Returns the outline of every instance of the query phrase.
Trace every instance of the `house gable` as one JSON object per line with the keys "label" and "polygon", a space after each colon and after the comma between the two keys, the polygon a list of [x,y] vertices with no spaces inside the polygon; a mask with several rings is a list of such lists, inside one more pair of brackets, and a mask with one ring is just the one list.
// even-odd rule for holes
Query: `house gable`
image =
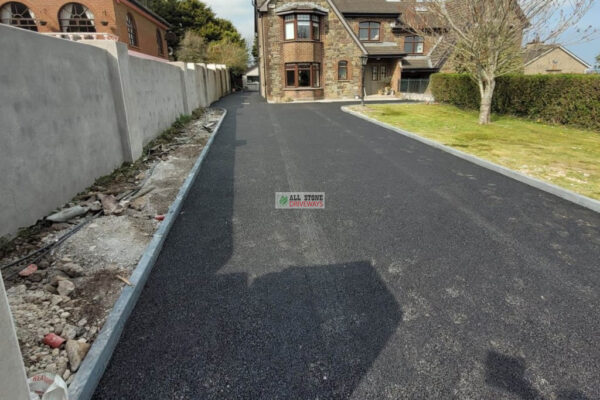
{"label": "house gable", "polygon": [[525,53],[525,58],[524,69],[526,74],[553,73],[586,73],[584,72],[592,67],[587,63],[562,46],[558,45],[539,45],[538,48],[531,49],[527,49]]}

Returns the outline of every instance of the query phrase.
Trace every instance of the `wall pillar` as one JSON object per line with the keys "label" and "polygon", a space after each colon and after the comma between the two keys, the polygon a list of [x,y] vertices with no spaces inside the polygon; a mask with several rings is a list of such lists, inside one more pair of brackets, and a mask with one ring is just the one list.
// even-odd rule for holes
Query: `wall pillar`
{"label": "wall pillar", "polygon": [[199,99],[199,103],[201,107],[209,107],[208,94],[208,88],[207,69],[205,63],[196,63],[197,75],[197,79],[200,78],[199,82],[201,82],[198,91]]}
{"label": "wall pillar", "polygon": [[26,374],[9,305],[2,277],[0,272],[0,376],[0,395],[4,398],[14,400],[30,400],[29,391]]}
{"label": "wall pillar", "polygon": [[191,115],[190,99],[188,98],[190,94],[187,90],[186,80],[187,68],[187,63],[183,62],[170,62],[169,64],[177,66],[180,70],[180,78],[182,90],[182,94],[184,110],[183,111],[185,115]]}
{"label": "wall pillar", "polygon": [[129,55],[127,46],[123,43],[109,40],[83,40],[82,43],[105,49],[108,53],[111,78],[111,86],[114,94],[116,115],[123,146],[124,160],[130,162],[137,160],[142,155],[143,149],[143,133],[135,129],[132,123],[133,116],[132,101],[133,97],[129,73]]}
{"label": "wall pillar", "polygon": [[401,60],[397,60],[394,66],[394,71],[392,76],[392,80],[390,85],[395,92],[398,93],[400,92],[400,87],[399,85],[401,80],[402,70],[402,62]]}

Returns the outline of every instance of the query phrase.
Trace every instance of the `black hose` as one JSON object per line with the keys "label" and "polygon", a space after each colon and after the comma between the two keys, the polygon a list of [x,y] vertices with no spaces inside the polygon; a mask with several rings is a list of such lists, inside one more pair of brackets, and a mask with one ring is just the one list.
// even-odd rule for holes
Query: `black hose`
{"label": "black hose", "polygon": [[[86,225],[101,214],[101,211],[99,211],[87,219],[65,234],[56,241],[48,244],[45,246],[17,260],[5,265],[0,266],[0,271],[19,264],[23,262],[40,253],[42,253],[34,259],[29,262],[31,263],[35,263],[45,256],[48,251],[62,243],[67,239],[83,228]],[[16,272],[6,277],[6,278],[10,278],[16,274]]]}

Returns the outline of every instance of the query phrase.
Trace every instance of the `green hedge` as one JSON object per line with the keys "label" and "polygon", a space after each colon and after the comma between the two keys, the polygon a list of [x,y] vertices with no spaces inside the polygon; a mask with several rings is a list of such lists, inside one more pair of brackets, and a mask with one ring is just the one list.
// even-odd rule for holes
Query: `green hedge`
{"label": "green hedge", "polygon": [[[492,105],[493,112],[501,114],[509,114],[554,123],[572,125],[595,130],[600,130],[600,75],[589,75],[560,74],[556,75],[510,75],[498,77]],[[479,91],[475,82],[465,74],[440,74],[432,75],[430,87],[436,101],[455,105],[462,108],[471,109],[478,109],[480,98]]]}

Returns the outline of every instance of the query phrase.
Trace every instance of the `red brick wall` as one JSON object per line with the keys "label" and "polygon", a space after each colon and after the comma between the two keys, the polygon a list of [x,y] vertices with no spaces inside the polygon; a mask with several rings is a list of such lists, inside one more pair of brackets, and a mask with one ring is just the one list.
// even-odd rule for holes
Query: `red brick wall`
{"label": "red brick wall", "polygon": [[[129,7],[122,3],[115,5],[117,23],[118,35],[121,41],[128,44],[130,49],[154,56],[163,57],[167,57],[167,44],[165,38],[165,31],[157,26],[154,22],[147,18],[136,10]],[[127,12],[133,16],[137,29],[138,35],[138,46],[131,46],[128,42],[128,36],[126,22]],[[158,47],[156,36],[156,28],[160,29],[163,43],[163,54],[159,56]]]}
{"label": "red brick wall", "polygon": [[[167,58],[167,44],[165,40],[165,30],[147,17],[117,0],[85,0],[77,2],[89,8],[94,15],[94,19],[96,31],[102,33],[110,33],[118,36],[120,41],[128,44],[128,40],[125,16],[128,10],[134,17],[137,25],[139,46],[137,48],[130,46],[131,49],[154,56],[159,56],[156,38],[156,28],[160,29],[163,40],[164,58]],[[38,32],[61,32],[58,16],[60,9],[72,1],[66,0],[19,0],[19,2],[27,6],[35,15],[37,22]],[[0,7],[7,2],[0,0]],[[47,23],[42,26],[41,21]]]}
{"label": "red brick wall", "polygon": [[283,56],[286,63],[295,62],[315,62],[322,63],[323,59],[323,42],[299,42],[292,41],[290,42],[283,42]]}
{"label": "red brick wall", "polygon": [[283,89],[284,96],[283,101],[287,99],[300,100],[320,100],[324,98],[324,89],[301,89],[291,90]]}

